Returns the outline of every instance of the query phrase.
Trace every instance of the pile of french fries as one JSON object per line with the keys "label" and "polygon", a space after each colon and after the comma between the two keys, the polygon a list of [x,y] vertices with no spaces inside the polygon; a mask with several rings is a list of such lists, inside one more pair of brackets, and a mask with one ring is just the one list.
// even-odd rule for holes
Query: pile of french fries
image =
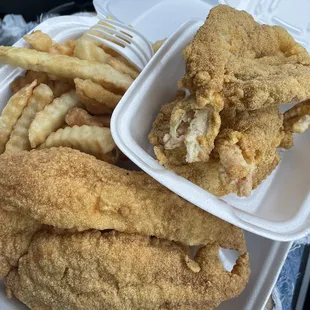
{"label": "pile of french fries", "polygon": [[7,63],[27,70],[24,75],[19,77],[11,83],[12,96],[5,107],[0,118],[0,154],[4,152],[18,152],[24,150],[39,149],[55,147],[70,147],[84,152],[111,163],[116,163],[119,157],[119,152],[112,138],[110,130],[110,119],[113,111],[125,92],[139,73],[136,69],[127,62],[123,57],[94,41],[85,34],[76,41],[70,40],[63,43],[56,43],[46,34],[36,31],[23,37],[29,44],[29,48],[0,47],[0,63]]}

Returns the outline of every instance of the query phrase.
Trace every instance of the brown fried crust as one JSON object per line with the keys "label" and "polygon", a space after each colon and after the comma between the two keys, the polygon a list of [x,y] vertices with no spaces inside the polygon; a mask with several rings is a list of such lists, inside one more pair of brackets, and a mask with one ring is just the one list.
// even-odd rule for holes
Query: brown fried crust
{"label": "brown fried crust", "polygon": [[19,258],[27,252],[28,248],[33,237],[35,233],[41,229],[42,225],[37,221],[29,217],[22,213],[4,210],[0,202],[0,279],[6,276],[12,267],[16,267],[18,264]]}
{"label": "brown fried crust", "polygon": [[19,267],[11,272],[6,280],[7,287],[22,301],[32,309],[64,309],[69,310],[90,309],[211,309],[216,306],[222,301],[239,295],[246,285],[249,275],[248,254],[242,254],[231,272],[225,271],[218,258],[218,245],[210,244],[200,249],[196,255],[195,260],[191,260],[181,246],[173,242],[152,237],[113,232],[101,233],[97,231],[91,231],[82,233],[58,235],[47,233],[40,233],[33,241],[28,252],[20,261]]}
{"label": "brown fried crust", "polygon": [[237,107],[241,109],[256,109],[267,106],[287,103],[304,100],[310,97],[310,71],[308,67],[310,63],[310,57],[305,49],[295,41],[284,28],[277,26],[259,25],[252,16],[244,11],[239,11],[223,4],[212,9],[205,23],[199,30],[192,41],[183,52],[186,64],[186,73],[178,86],[187,88],[197,96],[197,105],[201,107],[207,104],[211,104],[220,111],[224,105],[231,107]]}
{"label": "brown fried crust", "polygon": [[4,207],[20,212],[26,212],[35,219],[42,223],[68,229],[75,228],[80,230],[93,229],[114,229],[122,232],[137,233],[176,241],[189,245],[198,245],[216,242],[222,247],[239,249],[241,253],[245,252],[245,244],[242,230],[209,214],[187,202],[158,183],[143,172],[127,171],[98,160],[93,157],[68,148],[54,148],[46,150],[34,150],[30,152],[22,152],[13,155],[5,154],[0,156],[0,199]]}

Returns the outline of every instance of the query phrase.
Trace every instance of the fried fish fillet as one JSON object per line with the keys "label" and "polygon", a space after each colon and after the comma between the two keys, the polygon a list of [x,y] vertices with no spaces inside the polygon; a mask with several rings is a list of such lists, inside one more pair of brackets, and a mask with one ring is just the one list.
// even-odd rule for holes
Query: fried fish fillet
{"label": "fried fish fillet", "polygon": [[162,107],[160,112],[153,124],[152,130],[149,136],[149,140],[154,146],[154,150],[158,160],[167,168],[174,171],[214,194],[220,196],[234,192],[241,196],[249,196],[252,190],[262,182],[273,170],[277,166],[279,159],[276,149],[280,144],[283,138],[283,116],[279,111],[278,107],[269,107],[251,111],[239,111],[234,108],[228,108],[223,110],[220,114],[222,125],[215,141],[215,148],[212,153],[212,157],[209,162],[195,163],[187,164],[183,159],[186,153],[186,149],[179,147],[171,150],[166,148],[165,142],[166,132],[169,131],[171,114],[179,102],[172,102]]}
{"label": "fried fish fillet", "polygon": [[64,309],[68,310],[89,309],[96,310],[115,309],[213,309],[222,301],[238,296],[246,285],[249,275],[248,255],[244,254],[240,256],[231,272],[224,270],[218,257],[218,245],[210,244],[201,248],[194,259],[190,259],[183,247],[173,242],[152,237],[113,232],[88,231],[83,233],[58,235],[44,232],[37,235],[31,245],[27,254],[21,258],[18,269],[11,271],[6,280],[8,290],[33,310],[40,309]]}
{"label": "fried fish fillet", "polygon": [[251,110],[263,107],[301,101],[310,98],[310,57],[305,49],[293,39],[284,28],[278,26],[258,25],[250,14],[236,10],[228,6],[220,5],[211,10],[205,23],[199,30],[192,41],[186,48],[183,53],[186,64],[186,73],[180,82],[180,86],[189,89],[191,93],[196,95],[198,107],[210,105],[219,111],[225,106]]}
{"label": "fried fish fillet", "polygon": [[236,227],[213,216],[189,203],[170,191],[142,172],[128,171],[98,160],[93,157],[68,148],[54,148],[47,150],[34,150],[30,152],[21,152],[17,154],[5,154],[0,156],[0,200],[4,207],[13,211],[26,213],[41,223],[65,229],[75,228],[80,230],[95,229],[114,229],[118,231],[146,235],[150,235],[191,245],[209,244],[216,241],[221,247],[238,249],[243,254],[245,250],[245,244],[242,231]]}
{"label": "fried fish fillet", "polygon": [[0,279],[6,276],[12,267],[16,267],[21,256],[25,254],[35,233],[40,230],[42,225],[37,221],[30,217],[26,216],[22,213],[4,210],[1,206],[2,206],[0,202]]}

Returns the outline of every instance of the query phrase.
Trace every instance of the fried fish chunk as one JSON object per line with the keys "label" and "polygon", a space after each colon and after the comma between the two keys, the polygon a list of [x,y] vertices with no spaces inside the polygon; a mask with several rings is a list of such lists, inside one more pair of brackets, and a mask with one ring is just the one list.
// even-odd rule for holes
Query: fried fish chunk
{"label": "fried fish chunk", "polygon": [[221,116],[222,124],[220,132],[216,140],[214,154],[215,152],[220,161],[220,177],[223,184],[232,183],[237,185],[237,194],[241,196],[249,196],[253,188],[253,175],[258,166],[265,163],[278,161],[277,147],[279,147],[283,138],[283,116],[278,107],[271,106],[266,108],[250,111],[238,111],[233,108],[222,111]]}
{"label": "fried fish chunk", "polygon": [[[186,149],[178,144],[176,148],[167,148],[165,142],[170,141],[166,139],[168,133],[171,129],[171,115],[177,105],[177,102],[173,102],[162,107],[160,112],[153,124],[152,130],[149,136],[149,140],[154,146],[155,155],[160,162],[167,168],[174,171],[214,194],[220,196],[234,192],[241,196],[249,196],[252,190],[262,182],[272,171],[277,166],[279,159],[276,149],[281,143],[283,136],[283,117],[278,107],[269,107],[251,111],[239,111],[234,108],[224,109],[220,114],[222,124],[219,133],[214,135],[211,139],[215,139],[215,148],[210,150],[211,154],[210,162],[192,163],[187,163],[184,159],[187,153]],[[207,131],[206,138],[210,138]]]}
{"label": "fried fish chunk", "polygon": [[91,231],[76,234],[67,234],[57,235],[44,232],[38,234],[33,241],[27,254],[21,258],[18,269],[11,271],[6,280],[7,288],[23,302],[32,309],[70,309],[74,310],[95,309],[205,309],[211,310],[223,301],[239,295],[246,285],[249,275],[249,266],[248,255],[244,254],[240,256],[231,272],[224,270],[218,257],[219,247],[215,244],[206,245],[200,249],[192,261],[183,247],[173,242],[152,237],[114,232],[105,232]]}
{"label": "fried fish chunk", "polygon": [[[168,169],[187,179],[197,185],[216,196],[222,196],[234,193],[240,196],[244,196],[249,190],[248,184],[250,184],[247,179],[244,180],[246,184],[235,182],[227,182],[224,178],[224,183],[219,159],[212,158],[207,162],[200,162],[183,165],[174,165],[169,161],[160,147],[155,147],[154,151],[159,162]],[[256,168],[251,175],[251,190],[255,189],[278,165],[280,160],[277,154],[272,153],[271,156],[266,156],[265,161],[258,164]]]}
{"label": "fried fish chunk", "polygon": [[293,133],[301,133],[305,132],[308,128],[310,124],[310,100],[306,100],[297,104],[293,107],[284,113],[284,129],[285,135],[281,143],[281,147],[288,149],[292,147],[294,143],[293,137]]}
{"label": "fried fish chunk", "polygon": [[209,244],[215,242],[222,247],[238,249],[241,253],[245,253],[245,244],[242,230],[198,208],[176,195],[147,175],[142,172],[124,170],[105,162],[98,160],[91,156],[68,148],[54,148],[46,150],[36,150],[0,156],[0,201],[13,211],[25,212],[40,222],[49,225],[53,225],[65,229],[75,228],[80,230],[95,229],[114,229],[121,232],[136,233],[144,235],[150,235],[191,245]]}
{"label": "fried fish chunk", "polygon": [[224,5],[219,5],[211,10],[205,23],[199,30],[194,38],[186,48],[183,53],[186,64],[186,73],[180,82],[180,86],[189,89],[191,93],[195,94],[197,99],[197,107],[202,107],[206,105],[212,105],[216,110],[220,110],[224,107],[236,107],[240,109],[254,109],[304,100],[310,98],[310,72],[309,68],[310,62],[310,57],[305,48],[295,41],[284,28],[277,26],[259,25],[251,15],[243,11],[239,11]]}
{"label": "fried fish chunk", "polygon": [[209,160],[209,156],[214,147],[214,141],[219,132],[221,122],[220,117],[218,112],[214,111],[214,108],[209,105],[201,109],[195,109],[195,98],[192,96],[179,99],[163,107],[159,115],[153,125],[152,130],[149,136],[151,143],[155,145],[159,144],[163,145],[168,158],[175,164],[182,164]]}

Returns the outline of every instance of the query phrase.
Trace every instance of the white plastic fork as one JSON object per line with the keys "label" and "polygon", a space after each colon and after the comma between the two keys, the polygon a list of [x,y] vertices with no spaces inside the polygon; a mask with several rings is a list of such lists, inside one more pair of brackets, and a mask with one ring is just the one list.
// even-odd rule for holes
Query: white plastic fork
{"label": "white plastic fork", "polygon": [[87,35],[93,39],[100,41],[104,45],[112,49],[121,55],[140,70],[143,69],[154,54],[153,49],[150,43],[144,36],[134,29],[121,23],[120,22],[105,18],[104,17],[101,21],[105,23],[99,23],[91,28],[91,33],[87,31]]}

